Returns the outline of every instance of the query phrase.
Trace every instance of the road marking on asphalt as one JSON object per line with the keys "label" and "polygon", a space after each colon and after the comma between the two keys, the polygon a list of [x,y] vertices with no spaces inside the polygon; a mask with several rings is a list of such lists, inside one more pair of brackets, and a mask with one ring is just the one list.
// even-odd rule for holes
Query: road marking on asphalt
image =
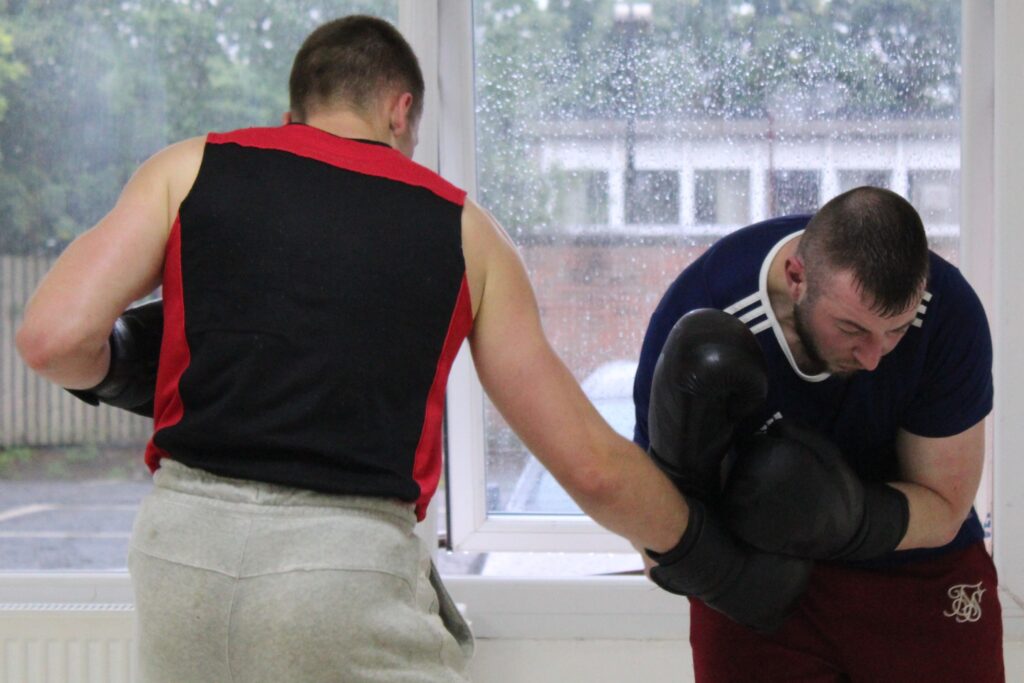
{"label": "road marking on asphalt", "polygon": [[33,504],[14,508],[8,510],[0,513],[0,522],[3,522],[20,517],[50,511],[59,506],[52,504]]}
{"label": "road marking on asphalt", "polygon": [[139,504],[72,504],[68,505],[56,504],[52,504],[52,509],[60,511],[134,511],[138,510]]}
{"label": "road marking on asphalt", "polygon": [[59,540],[80,539],[129,539],[131,536],[130,532],[71,532],[49,531],[10,531],[6,532],[0,532],[0,540],[5,539],[9,540],[24,539],[55,539]]}
{"label": "road marking on asphalt", "polygon": [[[52,503],[50,504],[32,504],[11,508],[0,512],[0,523],[2,523],[36,514],[59,512],[135,512],[138,508],[138,504],[73,504],[67,505]],[[129,539],[131,535],[130,531],[75,531],[43,530],[28,530],[24,531],[0,531],[0,540],[21,540],[28,539],[51,540],[93,539]]]}
{"label": "road marking on asphalt", "polygon": [[138,504],[73,504],[67,505],[55,503],[51,504],[32,504],[9,509],[0,513],[0,523],[21,517],[48,512],[86,512],[107,511],[132,512],[138,509]]}

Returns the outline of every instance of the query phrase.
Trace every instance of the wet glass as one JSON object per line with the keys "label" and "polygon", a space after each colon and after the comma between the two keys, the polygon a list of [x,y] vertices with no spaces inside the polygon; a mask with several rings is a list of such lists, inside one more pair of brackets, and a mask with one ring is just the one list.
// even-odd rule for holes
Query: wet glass
{"label": "wet glass", "polygon": [[[633,431],[632,383],[643,334],[662,293],[682,269],[722,235],[750,223],[788,213],[811,212],[837,193],[865,184],[887,187],[910,199],[922,213],[934,249],[955,262],[959,230],[960,4],[958,0],[797,0],[787,3],[729,0],[710,2],[565,2],[554,0],[475,0],[477,180],[482,203],[492,210],[519,246],[537,292],[545,330],[556,349],[610,425],[630,439]],[[491,404],[486,405],[487,510],[493,515],[579,515],[579,509],[518,440]]]}
{"label": "wet glass", "polygon": [[12,340],[27,298],[62,248],[110,210],[128,177],[142,161],[171,142],[212,131],[279,124],[288,106],[288,76],[293,56],[306,35],[324,21],[353,12],[373,14],[397,22],[397,0],[121,0],[56,0],[0,2],[0,570],[123,569],[134,510],[151,485],[141,456],[153,422],[109,407],[89,407],[32,374],[18,359]]}

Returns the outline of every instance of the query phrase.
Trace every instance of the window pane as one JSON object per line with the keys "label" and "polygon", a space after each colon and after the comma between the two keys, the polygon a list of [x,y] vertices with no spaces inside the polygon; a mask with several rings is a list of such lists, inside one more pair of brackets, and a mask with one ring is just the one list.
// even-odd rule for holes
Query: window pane
{"label": "window pane", "polygon": [[629,173],[626,177],[627,223],[634,224],[677,224],[679,219],[679,179],[677,171],[636,171],[633,175],[631,188]]}
{"label": "window pane", "polygon": [[554,199],[552,214],[554,225],[567,232],[591,232],[596,228],[606,226],[608,222],[608,173],[604,171],[553,171],[550,176]]}
{"label": "window pane", "polygon": [[[478,183],[481,202],[493,211],[520,247],[538,294],[544,325],[553,345],[608,420],[625,434],[631,434],[631,375],[650,313],[673,278],[711,243],[718,233],[778,214],[812,211],[848,187],[868,183],[886,186],[923,204],[952,231],[938,231],[925,219],[936,250],[955,259],[955,174],[934,177],[913,169],[958,169],[960,5],[957,0],[916,1],[755,3],[746,1],[618,3],[474,0]],[[486,406],[488,510],[493,514],[572,513],[576,509],[516,438],[491,405]],[[594,211],[561,209],[559,174],[606,172],[607,194]],[[582,239],[574,221],[607,216]]]}
{"label": "window pane", "polygon": [[699,170],[695,172],[694,187],[694,214],[696,223],[737,227],[749,223],[749,171],[715,170]]}
{"label": "window pane", "polygon": [[63,246],[109,211],[128,177],[141,161],[170,142],[216,130],[279,123],[288,103],[287,79],[293,55],[308,32],[323,21],[353,11],[373,13],[397,22],[397,0],[282,0],[272,3],[141,0],[61,0],[50,2],[13,2],[0,4],[0,569],[123,569],[134,508],[150,486],[141,453],[153,424],[148,420],[106,407],[92,408],[31,374],[16,356],[12,339],[26,300]]}
{"label": "window pane", "polygon": [[862,186],[871,186],[887,188],[891,188],[891,171],[885,170],[839,170],[838,175],[839,185],[838,189],[840,193]]}
{"label": "window pane", "polygon": [[795,170],[797,171],[773,171],[769,174],[770,182],[769,192],[770,202],[770,214],[774,216],[813,212],[820,204],[820,173],[816,171]]}
{"label": "window pane", "polygon": [[933,227],[943,226],[957,223],[959,219],[959,170],[911,170],[908,175],[909,199],[919,211],[924,222]]}

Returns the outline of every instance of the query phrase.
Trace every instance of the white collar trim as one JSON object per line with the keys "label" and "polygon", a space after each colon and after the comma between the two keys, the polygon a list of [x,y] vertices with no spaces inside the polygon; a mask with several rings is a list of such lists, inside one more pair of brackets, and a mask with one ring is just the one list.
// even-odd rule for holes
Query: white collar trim
{"label": "white collar trim", "polygon": [[779,322],[772,308],[768,292],[768,276],[771,265],[779,251],[792,240],[801,235],[805,231],[801,230],[784,237],[769,251],[762,264],[759,276],[759,291],[765,312],[780,348],[788,360],[793,371],[802,379],[809,382],[821,382],[831,377],[831,373],[826,372],[810,375],[802,371],[798,366]]}

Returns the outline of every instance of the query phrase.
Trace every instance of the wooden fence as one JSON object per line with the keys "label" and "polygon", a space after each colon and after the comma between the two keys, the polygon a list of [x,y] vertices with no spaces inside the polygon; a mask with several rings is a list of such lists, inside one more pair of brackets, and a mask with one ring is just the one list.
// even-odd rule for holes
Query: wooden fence
{"label": "wooden fence", "polygon": [[37,376],[21,361],[14,344],[14,336],[27,300],[55,259],[54,257],[0,255],[0,449],[25,446],[42,447],[86,444],[107,445],[136,445],[148,439],[152,430],[152,420],[106,406],[92,407],[76,399],[60,388]]}

